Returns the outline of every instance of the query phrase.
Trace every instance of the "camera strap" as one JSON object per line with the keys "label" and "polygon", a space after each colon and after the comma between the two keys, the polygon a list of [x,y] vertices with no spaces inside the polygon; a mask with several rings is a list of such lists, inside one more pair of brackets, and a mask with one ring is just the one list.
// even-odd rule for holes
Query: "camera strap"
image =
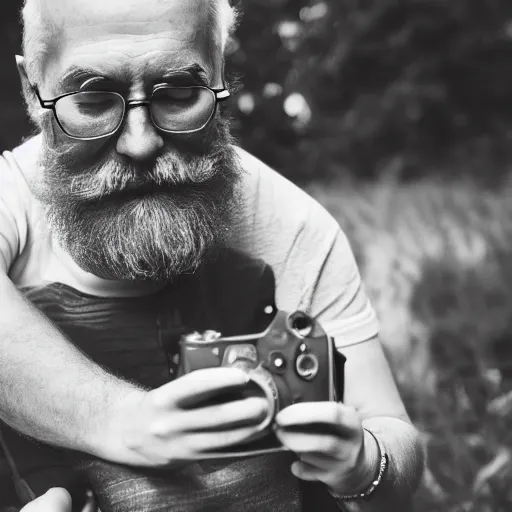
{"label": "camera strap", "polygon": [[346,357],[334,346],[334,382],[336,401],[343,402],[344,396],[345,373],[345,369]]}
{"label": "camera strap", "polygon": [[23,506],[34,500],[36,496],[27,483],[21,476],[17,468],[16,464],[8,447],[2,432],[1,425],[0,428],[0,446],[3,452],[9,468],[16,493]]}

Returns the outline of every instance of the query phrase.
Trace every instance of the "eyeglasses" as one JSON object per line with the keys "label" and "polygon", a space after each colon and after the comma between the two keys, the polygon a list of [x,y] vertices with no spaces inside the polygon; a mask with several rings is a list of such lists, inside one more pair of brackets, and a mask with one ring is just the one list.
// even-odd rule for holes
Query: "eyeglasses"
{"label": "eyeglasses", "polygon": [[51,100],[42,100],[37,87],[33,87],[42,108],[52,110],[58,124],[64,133],[73,139],[86,140],[93,140],[111,136],[119,130],[125,119],[128,109],[148,105],[151,119],[156,128],[167,133],[192,133],[204,129],[213,118],[219,102],[227,100],[231,95],[227,89],[213,89],[206,86],[186,86],[178,87],[167,85],[155,86],[150,99],[128,100],[117,92],[95,91],[78,91],[61,95]]}

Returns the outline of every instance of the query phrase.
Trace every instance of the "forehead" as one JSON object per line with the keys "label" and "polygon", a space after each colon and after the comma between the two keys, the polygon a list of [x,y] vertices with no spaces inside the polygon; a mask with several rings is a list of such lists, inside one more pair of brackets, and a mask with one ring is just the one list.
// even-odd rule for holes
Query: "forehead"
{"label": "forehead", "polygon": [[52,81],[59,80],[70,68],[96,70],[100,74],[124,81],[134,82],[154,78],[167,71],[197,65],[204,69],[209,80],[215,80],[222,66],[220,36],[215,29],[210,0],[100,0],[57,0],[58,7],[50,14],[59,29],[53,44],[54,49],[46,62],[46,77]]}

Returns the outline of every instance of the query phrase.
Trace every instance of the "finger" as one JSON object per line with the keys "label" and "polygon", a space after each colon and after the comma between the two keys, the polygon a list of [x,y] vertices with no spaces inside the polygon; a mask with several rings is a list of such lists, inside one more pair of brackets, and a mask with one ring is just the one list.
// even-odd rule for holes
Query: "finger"
{"label": "finger", "polygon": [[30,503],[22,509],[22,512],[71,512],[72,508],[72,504],[70,495],[66,490],[58,488],[49,490],[46,494],[38,498]]}
{"label": "finger", "polygon": [[352,433],[354,429],[357,429],[359,424],[356,411],[352,408],[336,402],[302,402],[290,406],[280,411],[275,420],[277,426],[281,428],[293,428],[297,430],[338,433],[340,435],[346,435]]}
{"label": "finger", "polygon": [[263,398],[251,397],[246,399],[200,408],[183,410],[167,416],[156,423],[152,426],[151,433],[159,438],[167,438],[173,432],[192,433],[196,432],[232,430],[236,428],[247,427],[255,428],[263,422],[268,412],[268,402]]}
{"label": "finger", "polygon": [[289,432],[285,430],[276,429],[275,434],[283,445],[290,450],[300,455],[309,453],[311,454],[329,456],[336,459],[340,459],[344,450],[345,444],[341,438],[336,436],[328,435],[302,434],[304,433]]}
{"label": "finger", "polygon": [[187,436],[187,446],[198,455],[211,453],[230,446],[247,441],[253,436],[258,433],[257,427],[244,427],[237,429],[224,431],[203,433],[194,433]]}
{"label": "finger", "polygon": [[306,453],[300,454],[300,461],[301,461],[319,469],[326,470],[330,469],[334,466],[339,465],[339,459],[335,458],[330,454],[326,454],[316,453],[310,452],[312,453]]}
{"label": "finger", "polygon": [[237,428],[244,426],[255,426],[261,424],[267,416],[269,408],[268,401],[263,398],[251,397],[242,400],[238,400],[219,405],[215,405],[187,411],[183,413],[183,419],[189,427],[184,426],[184,430],[191,432],[215,429],[227,430]]}
{"label": "finger", "polygon": [[214,396],[220,392],[238,388],[245,386],[249,381],[247,374],[238,369],[232,368],[218,367],[194,371],[181,377],[151,392],[155,404],[164,407],[172,406],[185,407],[203,401],[212,396]]}
{"label": "finger", "polygon": [[296,461],[292,464],[291,469],[292,473],[298,478],[307,481],[321,481],[325,482],[327,476],[327,472],[320,469],[303,461]]}

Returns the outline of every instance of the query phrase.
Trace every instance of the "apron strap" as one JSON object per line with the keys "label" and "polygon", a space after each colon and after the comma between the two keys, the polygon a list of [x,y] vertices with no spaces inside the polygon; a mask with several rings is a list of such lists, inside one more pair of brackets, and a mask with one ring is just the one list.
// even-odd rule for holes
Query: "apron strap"
{"label": "apron strap", "polygon": [[34,500],[36,496],[27,483],[20,475],[14,460],[5,441],[0,426],[0,446],[5,456],[11,475],[17,496],[23,506]]}

